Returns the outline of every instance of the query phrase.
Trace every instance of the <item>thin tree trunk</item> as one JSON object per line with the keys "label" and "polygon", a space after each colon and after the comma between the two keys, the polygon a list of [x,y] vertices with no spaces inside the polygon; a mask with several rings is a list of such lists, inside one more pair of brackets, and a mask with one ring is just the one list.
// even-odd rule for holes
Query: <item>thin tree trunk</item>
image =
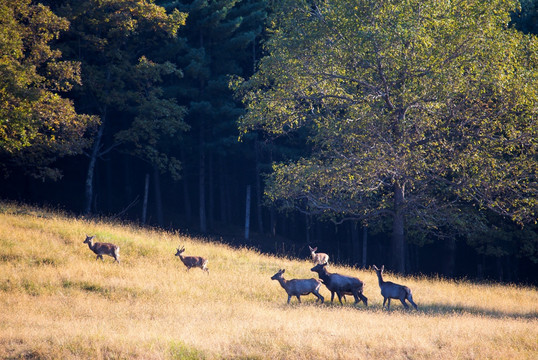
{"label": "thin tree trunk", "polygon": [[245,218],[245,240],[249,241],[250,227],[250,213],[251,193],[251,185],[247,185],[246,193]]}
{"label": "thin tree trunk", "polygon": [[[191,195],[188,182],[186,176],[187,175],[183,175],[182,179],[181,179],[183,191],[184,205],[184,215],[185,223],[190,225],[193,217],[192,210],[192,206]],[[183,166],[188,163],[186,161],[185,150],[181,150],[181,157]]]}
{"label": "thin tree trunk", "polygon": [[207,185],[208,191],[208,201],[209,205],[207,213],[207,218],[209,229],[213,229],[214,227],[214,197],[214,156],[211,154],[209,154],[208,165],[208,187]]}
{"label": "thin tree trunk", "polygon": [[141,221],[144,226],[146,224],[147,214],[148,195],[149,191],[149,181],[150,177],[149,173],[146,173],[145,177],[144,196],[143,200],[142,219]]}
{"label": "thin tree trunk", "polygon": [[352,250],[352,263],[354,263],[355,264],[359,262],[360,256],[360,242],[358,228],[358,221],[354,221],[350,223],[351,238]]}
{"label": "thin tree trunk", "polygon": [[365,268],[366,268],[367,264],[367,259],[368,239],[368,230],[366,226],[363,226],[363,237],[362,260],[362,267]]}
{"label": "thin tree trunk", "polygon": [[255,152],[256,164],[255,168],[256,174],[255,173],[256,179],[256,208],[257,212],[258,230],[260,234],[264,234],[263,218],[262,209],[263,211],[262,202],[262,187],[261,183],[260,154],[260,144],[256,139],[255,146]]}
{"label": "thin tree trunk", "polygon": [[95,168],[100,148],[106,120],[106,109],[101,119],[101,123],[98,130],[97,134],[95,138],[90,156],[86,178],[85,185],[85,203],[84,214],[88,215],[91,214],[91,207],[93,199],[93,180],[95,172]]}
{"label": "thin tree trunk", "polygon": [[405,247],[404,224],[404,213],[403,209],[405,192],[405,188],[397,182],[394,187],[394,217],[393,222],[392,245],[393,261],[394,270],[400,272],[401,274],[405,274]]}
{"label": "thin tree trunk", "polygon": [[[206,204],[205,175],[205,152],[203,146],[202,139],[203,135],[200,135],[200,140],[201,140],[200,144],[199,165],[199,220],[200,230],[203,234],[207,232]],[[200,132],[202,133],[203,131],[201,128]]]}

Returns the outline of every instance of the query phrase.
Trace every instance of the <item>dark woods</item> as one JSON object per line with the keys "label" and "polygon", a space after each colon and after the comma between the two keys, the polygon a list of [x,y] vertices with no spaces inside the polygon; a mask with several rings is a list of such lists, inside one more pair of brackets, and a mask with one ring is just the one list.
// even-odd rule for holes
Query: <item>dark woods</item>
{"label": "dark woods", "polygon": [[[61,51],[63,60],[81,63],[81,81],[69,91],[57,91],[72,102],[77,113],[95,116],[100,120],[79,135],[85,149],[77,148],[36,167],[58,170],[61,176],[55,180],[36,172],[31,161],[44,156],[34,152],[23,161],[13,161],[12,153],[0,149],[0,198],[53,207],[87,217],[100,216],[206,236],[216,241],[257,247],[262,251],[306,259],[310,257],[309,245],[329,255],[331,263],[343,263],[358,267],[396,263],[391,250],[391,229],[386,219],[373,222],[351,220],[340,222],[325,216],[315,216],[296,209],[284,209],[280,201],[270,202],[264,195],[265,180],[275,162],[295,160],[309,153],[311,145],[307,133],[297,133],[285,138],[271,139],[262,132],[239,133],[237,122],[245,109],[230,87],[231,76],[250,78],[264,54],[262,43],[267,40],[266,21],[271,15],[271,1],[214,1],[210,2],[178,1],[110,1],[104,4],[92,1],[44,1],[23,3],[30,7],[40,2],[49,7],[54,14],[69,21],[71,26],[49,45]],[[486,226],[480,229],[469,226],[469,232],[452,233],[447,228],[440,237],[410,226],[406,229],[405,272],[412,273],[437,274],[448,277],[538,284],[538,237],[535,223],[523,227],[495,214],[483,211]],[[527,24],[537,10],[529,6],[513,16],[515,25],[535,33]]]}

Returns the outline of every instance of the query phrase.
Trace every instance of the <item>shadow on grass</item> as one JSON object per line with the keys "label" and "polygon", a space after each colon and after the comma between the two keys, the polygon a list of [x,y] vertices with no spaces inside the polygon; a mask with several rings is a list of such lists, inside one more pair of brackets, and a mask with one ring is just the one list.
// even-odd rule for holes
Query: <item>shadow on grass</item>
{"label": "shadow on grass", "polygon": [[391,304],[391,310],[383,309],[381,304],[375,304],[365,307],[363,303],[354,304],[353,302],[344,303],[343,305],[336,301],[332,303],[328,300],[323,304],[312,301],[305,301],[301,304],[295,301],[288,305],[285,303],[281,305],[285,307],[316,306],[322,308],[324,307],[333,309],[344,308],[354,308],[361,311],[365,311],[378,312],[382,311],[388,314],[393,313],[406,313],[411,316],[415,315],[438,315],[442,316],[447,315],[467,315],[487,317],[498,319],[508,318],[515,319],[519,319],[538,320],[538,312],[511,312],[499,310],[483,309],[483,308],[464,306],[457,306],[442,304],[434,304],[422,305],[418,304],[418,311],[413,309],[411,306],[407,310],[399,304]]}
{"label": "shadow on grass", "polygon": [[455,314],[480,316],[500,319],[504,318],[538,320],[538,312],[513,312],[498,310],[478,308],[479,307],[459,306],[455,306],[443,304],[428,304],[430,305],[419,306],[418,312],[430,315],[451,315]]}

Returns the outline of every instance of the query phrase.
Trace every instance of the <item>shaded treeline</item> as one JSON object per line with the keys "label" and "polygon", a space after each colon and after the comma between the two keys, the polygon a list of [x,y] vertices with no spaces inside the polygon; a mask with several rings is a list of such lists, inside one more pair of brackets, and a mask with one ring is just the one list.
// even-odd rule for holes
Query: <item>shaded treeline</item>
{"label": "shaded treeline", "polygon": [[[238,245],[256,246],[265,251],[305,258],[309,257],[308,245],[318,246],[320,252],[328,253],[332,261],[358,266],[390,264],[390,229],[379,225],[371,229],[353,221],[336,224],[294,211],[279,211],[275,205],[266,205],[263,195],[264,174],[270,173],[272,162],[297,158],[309,150],[305,138],[270,140],[259,134],[249,134],[240,141],[236,121],[244,110],[228,86],[229,74],[249,78],[262,54],[261,45],[266,35],[264,22],[270,9],[270,1],[242,1],[222,0],[208,3],[196,1],[157,1],[170,15],[174,9],[189,14],[184,25],[179,26],[175,37],[170,29],[173,21],[156,14],[154,8],[135,7],[136,2],[112,2],[106,7],[85,8],[82,1],[40,1],[71,22],[71,29],[54,45],[61,49],[65,60],[81,61],[83,85],[67,95],[74,100],[78,112],[100,116],[101,125],[93,134],[94,148],[87,148],[86,154],[59,159],[54,164],[64,175],[57,181],[35,179],[22,168],[14,167],[8,176],[0,179],[1,198],[55,207],[86,216],[105,216],[207,236]],[[443,240],[426,239],[409,233],[405,251],[407,272],[516,282],[537,283],[538,257],[537,230],[535,224],[523,229],[507,220],[488,214],[491,226],[487,232]],[[123,28],[129,7],[140,12],[131,16],[141,24],[135,35]],[[250,194],[250,237],[245,239],[247,194]],[[109,29],[94,22],[100,20],[109,24]],[[530,17],[520,17],[522,23]]]}

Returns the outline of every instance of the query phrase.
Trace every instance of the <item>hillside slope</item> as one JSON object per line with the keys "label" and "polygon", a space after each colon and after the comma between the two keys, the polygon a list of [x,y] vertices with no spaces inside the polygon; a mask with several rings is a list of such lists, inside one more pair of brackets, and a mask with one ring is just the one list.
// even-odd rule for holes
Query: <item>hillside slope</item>
{"label": "hillside slope", "polygon": [[[110,358],[171,359],[435,359],[534,359],[538,357],[538,292],[537,288],[451,281],[427,278],[399,278],[387,272],[385,279],[409,285],[420,311],[404,311],[400,303],[393,300],[391,312],[381,309],[382,299],[374,272],[331,265],[331,271],[356,276],[366,282],[365,293],[369,300],[368,309],[362,303],[355,307],[350,296],[344,305],[330,304],[330,294],[324,286],[321,292],[328,302],[323,305],[316,304],[312,295],[302,297],[303,303],[286,305],[287,295],[277,282],[269,278],[280,268],[286,268],[285,279],[318,277],[311,270],[311,262],[267,256],[251,249],[238,249],[168,232],[154,231],[127,225],[79,219],[37,209],[0,203],[0,358],[19,358],[106,359]],[[99,262],[83,242],[86,234],[96,235],[97,241],[111,242],[120,246],[121,264],[114,263],[110,256]],[[199,269],[187,270],[174,254],[179,243],[186,248],[185,255],[200,255],[209,259],[209,275]]]}

